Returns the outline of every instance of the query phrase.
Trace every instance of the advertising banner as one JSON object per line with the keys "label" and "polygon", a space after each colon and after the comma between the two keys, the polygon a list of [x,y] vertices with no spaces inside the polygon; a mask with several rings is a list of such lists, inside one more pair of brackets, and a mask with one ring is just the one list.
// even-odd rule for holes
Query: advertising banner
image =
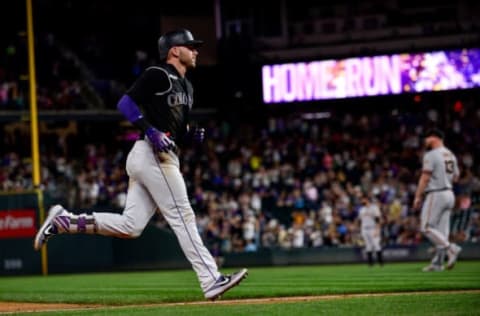
{"label": "advertising banner", "polygon": [[15,210],[8,210],[0,212],[0,239],[13,238],[17,238],[34,237],[36,232],[35,217],[36,212],[32,209],[17,209]]}

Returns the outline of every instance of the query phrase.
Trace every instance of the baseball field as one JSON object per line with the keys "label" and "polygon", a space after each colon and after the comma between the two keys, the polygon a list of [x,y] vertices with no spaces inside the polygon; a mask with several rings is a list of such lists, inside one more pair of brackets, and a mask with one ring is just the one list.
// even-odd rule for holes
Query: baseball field
{"label": "baseball field", "polygon": [[31,315],[260,315],[474,315],[480,315],[480,261],[462,261],[451,271],[425,273],[420,270],[425,263],[395,263],[371,267],[361,264],[353,265],[250,268],[250,275],[243,283],[226,294],[221,300],[211,303],[204,300],[195,276],[192,270],[104,273],[39,276],[0,277],[0,314]]}

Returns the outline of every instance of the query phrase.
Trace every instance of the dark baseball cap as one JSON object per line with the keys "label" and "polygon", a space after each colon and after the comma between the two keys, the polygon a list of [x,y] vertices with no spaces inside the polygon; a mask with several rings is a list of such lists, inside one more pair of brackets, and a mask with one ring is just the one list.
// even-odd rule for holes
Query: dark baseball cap
{"label": "dark baseball cap", "polygon": [[190,31],[186,29],[180,29],[172,31],[166,33],[159,38],[158,43],[159,51],[161,60],[167,57],[169,49],[175,46],[181,46],[198,47],[202,46],[204,42],[201,40],[195,39]]}
{"label": "dark baseball cap", "polygon": [[440,129],[436,128],[432,128],[428,130],[424,133],[424,138],[430,137],[431,136],[435,136],[443,140],[444,138],[444,134]]}
{"label": "dark baseball cap", "polygon": [[368,191],[366,191],[362,190],[360,195],[360,199],[361,199],[364,200],[362,199],[370,200],[370,195]]}

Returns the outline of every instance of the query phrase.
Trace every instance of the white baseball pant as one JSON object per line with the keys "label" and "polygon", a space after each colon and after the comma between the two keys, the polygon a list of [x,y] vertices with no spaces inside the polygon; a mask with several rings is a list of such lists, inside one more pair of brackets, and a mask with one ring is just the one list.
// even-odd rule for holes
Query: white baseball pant
{"label": "white baseball pant", "polygon": [[156,159],[150,145],[145,140],[138,140],[134,145],[127,158],[126,167],[130,180],[125,209],[122,214],[98,212],[93,213],[97,227],[97,233],[102,235],[129,238],[134,238],[140,235],[155,212],[159,210],[175,233],[182,249],[197,275],[201,286],[204,291],[212,285],[220,276],[215,260],[203,243],[197,229],[195,215],[190,204],[184,179],[179,168],[179,158],[172,152],[159,154],[159,159]]}
{"label": "white baseball pant", "polygon": [[370,252],[375,251],[373,252],[377,252],[381,250],[380,241],[380,235],[377,229],[378,228],[373,227],[371,228],[362,228],[362,229],[361,233],[365,243],[365,251]]}

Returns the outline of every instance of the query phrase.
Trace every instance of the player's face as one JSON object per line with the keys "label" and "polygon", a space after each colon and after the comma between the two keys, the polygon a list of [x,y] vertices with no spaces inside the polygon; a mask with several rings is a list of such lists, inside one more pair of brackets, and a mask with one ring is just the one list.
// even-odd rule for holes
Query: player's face
{"label": "player's face", "polygon": [[425,147],[427,150],[431,150],[433,147],[434,137],[429,136],[431,137],[426,137],[425,140]]}
{"label": "player's face", "polygon": [[179,59],[182,64],[186,66],[186,68],[195,68],[196,66],[196,58],[198,54],[198,52],[196,48],[191,46],[181,46],[180,48]]}

